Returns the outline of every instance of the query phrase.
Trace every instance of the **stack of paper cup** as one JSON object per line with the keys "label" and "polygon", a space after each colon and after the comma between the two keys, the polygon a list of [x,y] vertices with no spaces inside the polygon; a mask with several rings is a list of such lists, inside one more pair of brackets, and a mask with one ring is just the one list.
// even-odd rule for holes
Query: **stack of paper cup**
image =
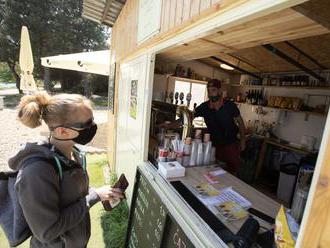
{"label": "stack of paper cup", "polygon": [[210,164],[212,149],[212,142],[210,141],[209,140],[206,144],[205,142],[204,158],[203,163],[204,165],[208,165]]}
{"label": "stack of paper cup", "polygon": [[190,161],[189,165],[191,166],[195,166],[196,165],[197,157],[198,149],[198,145],[194,140],[192,143],[191,150]]}
{"label": "stack of paper cup", "polygon": [[189,166],[190,162],[191,147],[192,139],[189,137],[187,137],[185,141],[185,144],[183,150],[183,166]]}
{"label": "stack of paper cup", "polygon": [[198,146],[197,153],[197,157],[196,164],[199,165],[203,165],[204,159],[203,144],[204,143],[199,143]]}
{"label": "stack of paper cup", "polygon": [[216,148],[214,147],[212,147],[210,161],[212,163],[216,161]]}

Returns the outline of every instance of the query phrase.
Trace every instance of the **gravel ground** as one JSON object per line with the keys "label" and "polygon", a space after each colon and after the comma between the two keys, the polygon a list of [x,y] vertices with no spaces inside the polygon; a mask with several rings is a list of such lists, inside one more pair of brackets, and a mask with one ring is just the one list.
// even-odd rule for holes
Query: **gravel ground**
{"label": "gravel ground", "polygon": [[12,109],[4,109],[0,111],[0,135],[1,139],[0,146],[0,171],[7,170],[7,161],[9,157],[10,157],[18,151],[20,144],[42,140],[45,138],[40,135],[41,128],[31,129],[21,124],[17,119],[17,111]]}
{"label": "gravel ground", "polygon": [[[41,132],[45,133],[48,129],[45,127],[40,127],[33,129],[27,127],[20,123],[17,119],[17,110],[10,108],[5,108],[2,110],[0,110],[0,171],[4,171],[8,170],[7,162],[10,157],[16,153],[19,149],[20,145],[29,142],[35,142],[46,139],[46,137],[41,135]],[[107,121],[107,114],[106,110],[95,110],[94,113],[95,122],[99,125]],[[97,136],[105,137],[98,132]],[[4,91],[0,91],[0,95],[4,95]]]}

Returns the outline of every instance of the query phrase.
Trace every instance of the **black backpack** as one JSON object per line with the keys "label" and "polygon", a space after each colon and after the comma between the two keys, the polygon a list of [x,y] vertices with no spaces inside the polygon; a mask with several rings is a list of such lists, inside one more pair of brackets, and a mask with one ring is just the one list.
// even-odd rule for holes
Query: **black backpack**
{"label": "black backpack", "polygon": [[[18,172],[0,172],[0,225],[4,232],[8,240],[11,247],[15,247],[19,245],[29,238],[32,234],[23,214],[23,212],[19,203],[17,196],[16,197],[15,185],[18,173]],[[53,166],[56,172],[59,176],[59,180],[62,180],[63,173],[61,164],[59,158],[54,154],[54,159],[48,159],[44,157],[33,157],[24,161],[25,166],[19,170],[23,170],[32,162],[40,161],[41,160],[50,162]]]}

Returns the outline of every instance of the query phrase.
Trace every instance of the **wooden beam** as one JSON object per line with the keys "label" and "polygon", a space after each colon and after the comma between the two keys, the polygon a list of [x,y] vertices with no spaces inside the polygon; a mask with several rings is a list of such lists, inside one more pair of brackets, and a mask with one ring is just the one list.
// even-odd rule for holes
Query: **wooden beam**
{"label": "wooden beam", "polygon": [[113,0],[106,0],[106,4],[104,9],[101,21],[103,23],[106,18],[108,14],[108,12],[112,3]]}
{"label": "wooden beam", "polygon": [[326,80],[318,74],[301,64],[295,60],[291,57],[286,54],[273,46],[269,44],[265,45],[262,45],[265,49],[280,57],[289,63],[304,71],[315,78],[321,81],[321,82],[325,82]]}
{"label": "wooden beam", "polygon": [[245,74],[247,74],[255,78],[262,80],[263,79],[259,76],[251,72],[245,70],[237,66],[232,64],[217,57],[213,56],[210,57],[210,58],[217,61],[225,64],[232,67],[237,70]]}
{"label": "wooden beam", "polygon": [[222,44],[223,43],[215,42],[214,41],[204,38],[199,38],[199,40],[201,40],[205,42],[219,46],[219,49],[224,50],[222,49],[226,49],[226,53],[220,52],[221,54],[225,54],[234,58],[240,61],[241,62],[243,62],[248,65],[252,67],[260,72],[261,70],[259,69],[254,65],[250,62],[245,59],[240,57],[240,56],[233,55],[228,52],[238,52],[238,49],[234,48],[234,47]]}
{"label": "wooden beam", "polygon": [[[310,10],[309,10],[303,6],[299,5],[297,6],[292,7],[292,9],[301,14],[307,17],[317,23],[321,25],[329,30],[330,30],[330,24],[329,20],[326,19],[321,16],[317,13]],[[323,6],[326,8],[329,6]]]}
{"label": "wooden beam", "polygon": [[199,38],[199,40],[205,41],[205,42],[219,46],[219,47],[221,50],[225,49],[229,52],[236,52],[239,50],[235,48],[227,45],[221,44],[222,43],[212,41],[205,38]]}
{"label": "wooden beam", "polygon": [[315,64],[322,69],[327,69],[326,67],[322,65],[315,59],[309,55],[293,44],[288,41],[285,41],[285,45],[286,44],[307,58]]}
{"label": "wooden beam", "polygon": [[261,70],[250,61],[249,60],[237,55],[229,54],[227,54],[227,55],[232,57],[252,67],[258,71],[258,72],[262,72],[262,70]]}

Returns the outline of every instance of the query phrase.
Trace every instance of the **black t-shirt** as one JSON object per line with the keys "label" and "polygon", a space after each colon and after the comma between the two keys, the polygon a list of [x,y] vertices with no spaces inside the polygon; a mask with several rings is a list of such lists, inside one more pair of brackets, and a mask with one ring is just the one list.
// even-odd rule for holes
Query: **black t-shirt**
{"label": "black t-shirt", "polygon": [[217,110],[209,108],[209,101],[207,101],[198,106],[195,111],[195,117],[203,117],[205,122],[207,126],[208,131],[211,135],[211,139],[214,144],[231,144],[237,142],[238,140],[237,136],[239,129],[234,120],[234,119],[240,115],[240,112],[235,103],[231,101],[225,100],[222,106]]}

